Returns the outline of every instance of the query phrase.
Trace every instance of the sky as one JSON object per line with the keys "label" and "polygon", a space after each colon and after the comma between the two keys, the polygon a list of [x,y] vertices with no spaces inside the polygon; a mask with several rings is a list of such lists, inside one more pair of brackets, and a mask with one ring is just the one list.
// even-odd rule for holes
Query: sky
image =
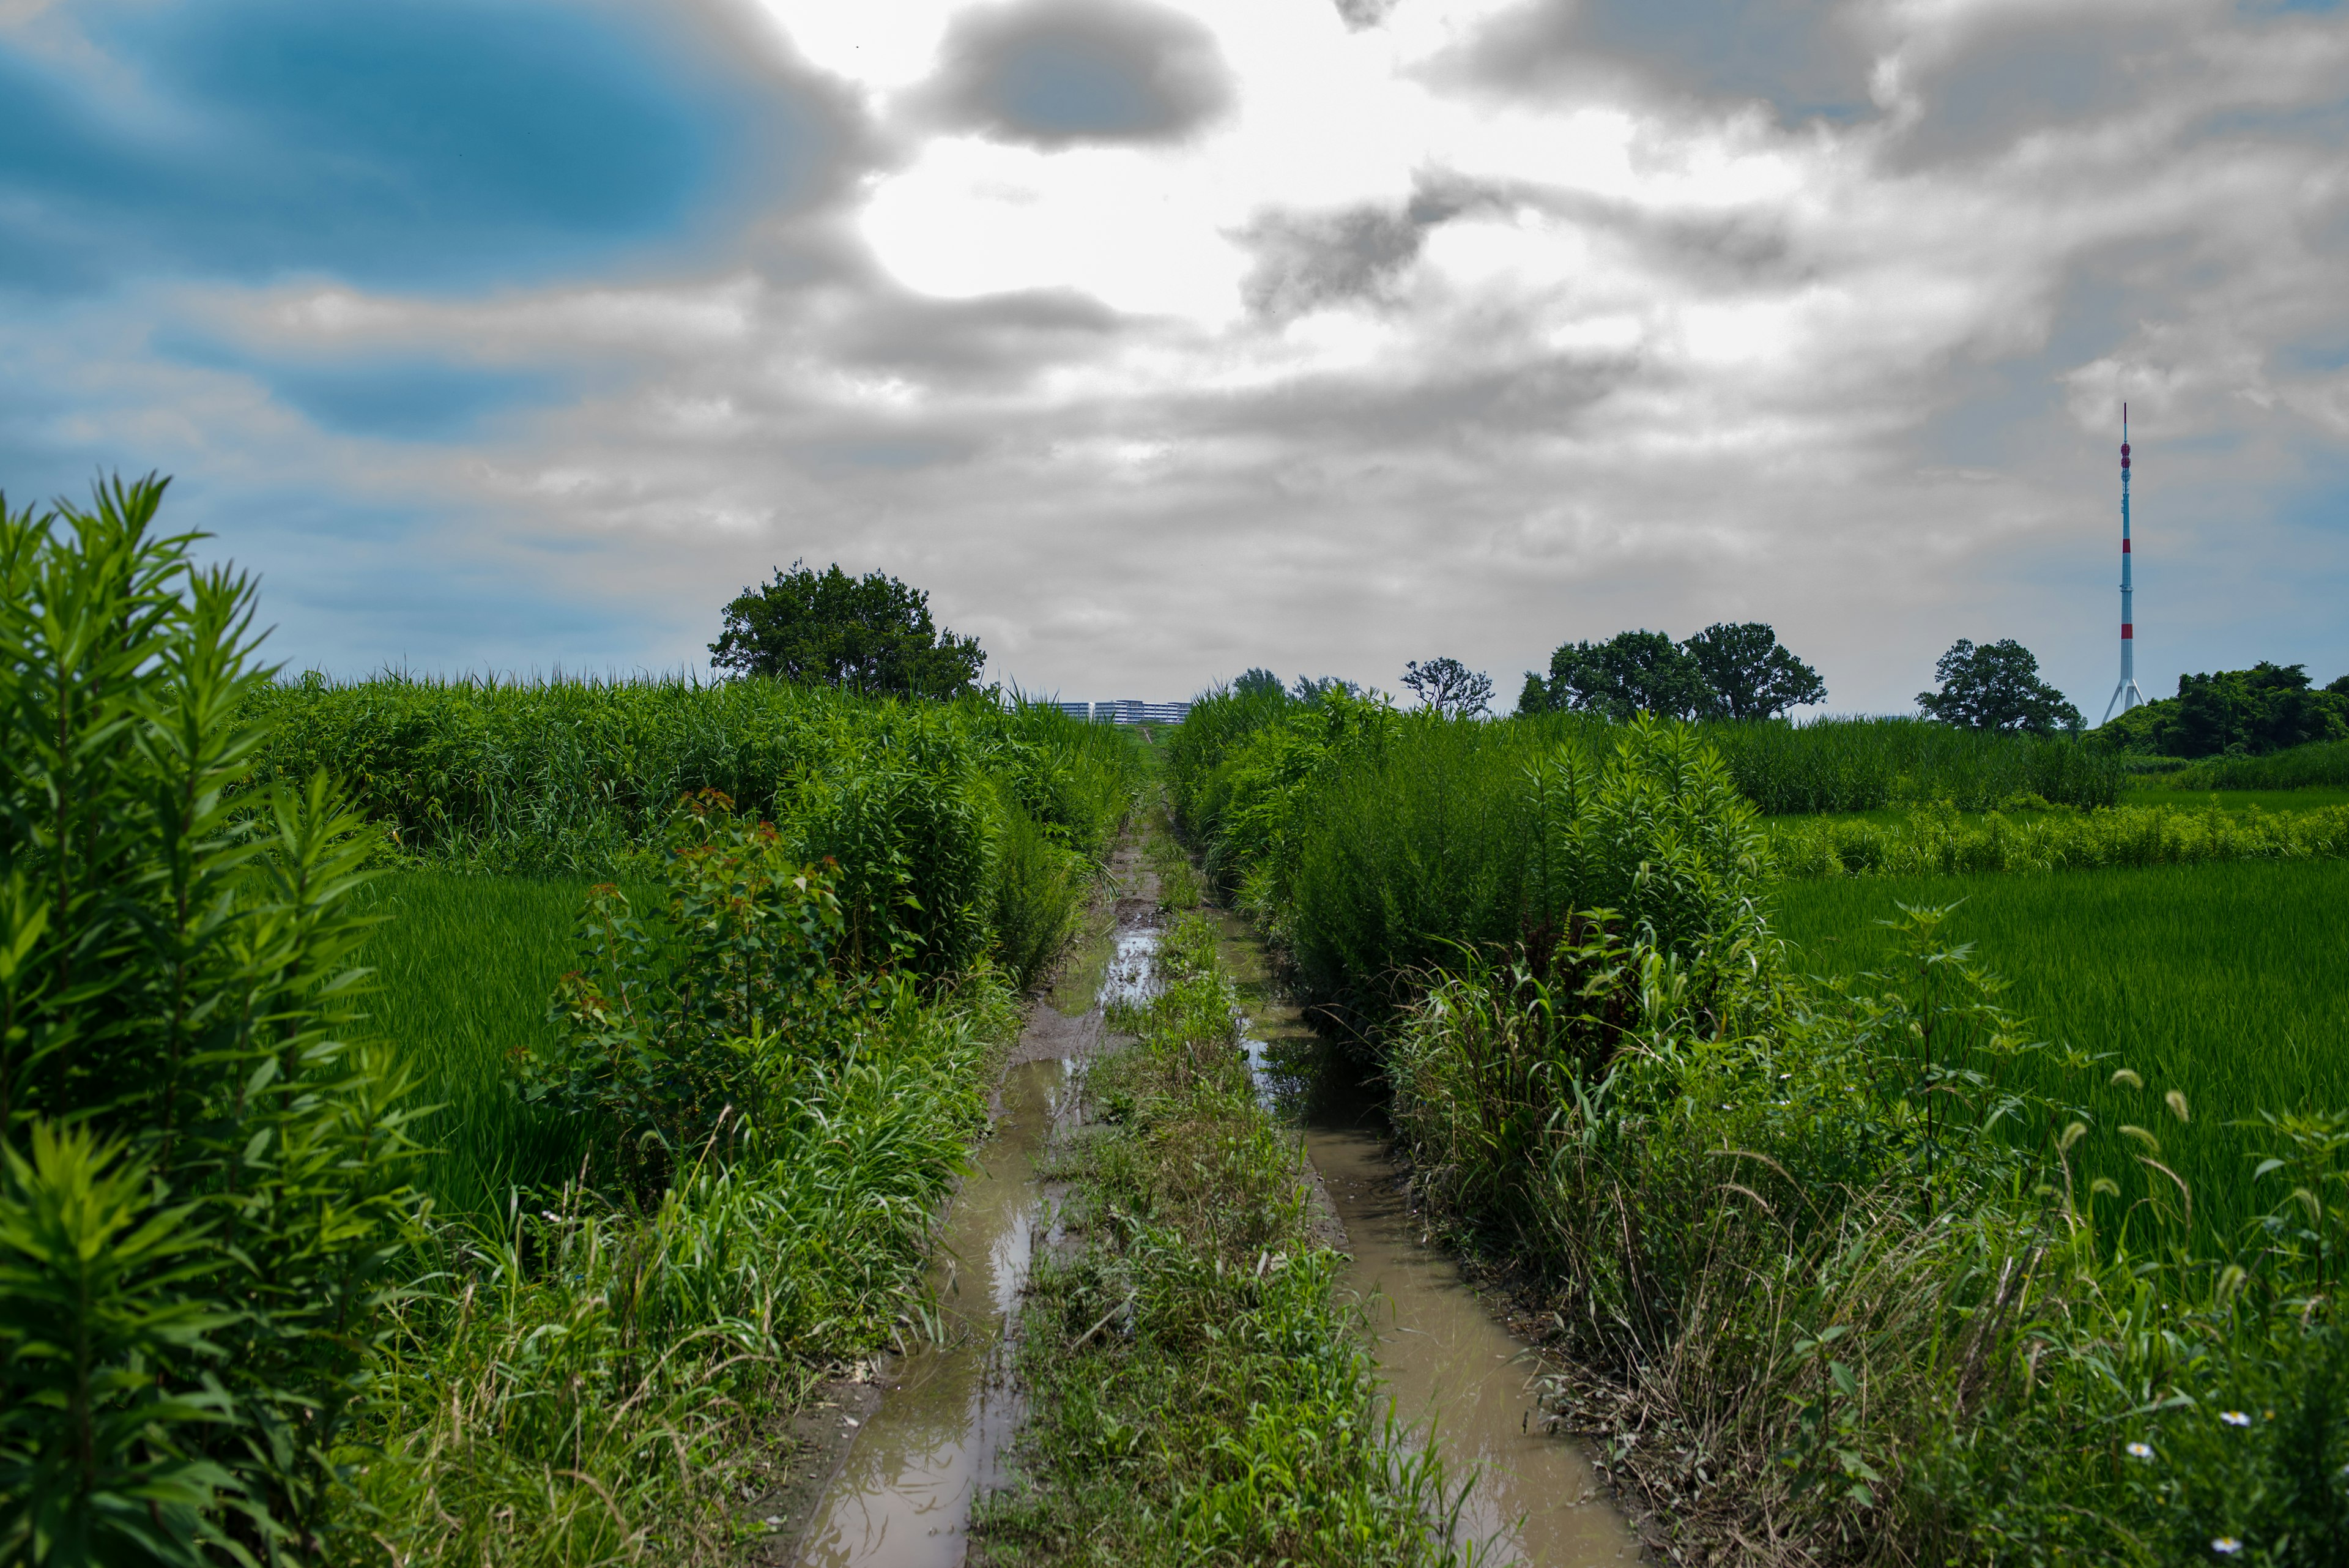
{"label": "sky", "polygon": [[703,670],[726,599],[798,560],[899,576],[988,651],[988,679],[1073,700],[1182,698],[1253,665],[1396,689],[1405,661],[1449,655],[1492,674],[1504,704],[1561,641],[1761,619],[1825,676],[1831,711],[1907,711],[1952,640],[2019,639],[2094,722],[2116,684],[2119,405],[2133,419],[2138,681],[2159,697],[2186,671],[2302,662],[2323,682],[2349,662],[2349,14],[2338,0],[0,0],[0,487],[11,504],[83,496],[99,473],[172,475],[167,516],[258,576],[272,659],[331,673]]}

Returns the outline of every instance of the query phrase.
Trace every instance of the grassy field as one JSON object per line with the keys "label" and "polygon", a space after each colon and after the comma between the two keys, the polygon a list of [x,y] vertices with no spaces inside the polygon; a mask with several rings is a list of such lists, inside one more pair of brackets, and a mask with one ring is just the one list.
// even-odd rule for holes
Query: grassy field
{"label": "grassy field", "polygon": [[2162,805],[2200,809],[2213,805],[2229,812],[2261,811],[2297,811],[2349,804],[2349,788],[2320,786],[2300,788],[2191,790],[2157,783],[2131,784],[2123,790],[2119,804],[2132,805]]}
{"label": "grassy field", "polygon": [[[2112,1058],[2064,1092],[2093,1106],[2106,1129],[2125,1122],[2152,1129],[2191,1189],[2205,1234],[2227,1235],[2279,1195],[2256,1191],[2250,1172],[2263,1146],[2256,1133],[2232,1124],[2261,1112],[2349,1107],[2349,862],[2245,863],[2085,871],[2037,877],[1998,875],[1827,879],[1787,884],[1776,892],[1775,928],[1799,949],[1801,967],[1833,975],[1877,970],[1891,958],[1890,934],[1877,923],[1905,905],[1962,903],[1952,927],[2011,987],[2002,1000],[2045,1035]],[[2115,1138],[2088,1141],[2105,1169],[2134,1190],[2142,1174]],[[2174,1087],[2186,1095],[2194,1120],[2181,1127],[2163,1106],[2162,1094]],[[2127,1065],[2144,1077],[2143,1091],[2106,1086],[2113,1068]]]}
{"label": "grassy field", "polygon": [[[370,913],[382,918],[361,958],[378,971],[367,1006],[367,1031],[398,1044],[423,1101],[441,1106],[419,1129],[420,1139],[439,1152],[424,1167],[424,1183],[440,1210],[485,1217],[502,1210],[511,1187],[555,1187],[574,1171],[582,1152],[575,1134],[522,1106],[508,1082],[514,1053],[552,1037],[546,1016],[560,974],[575,965],[574,929],[589,883],[585,878],[497,877],[415,870],[388,875],[369,886],[365,898]],[[657,888],[630,888],[640,908],[659,898]]]}

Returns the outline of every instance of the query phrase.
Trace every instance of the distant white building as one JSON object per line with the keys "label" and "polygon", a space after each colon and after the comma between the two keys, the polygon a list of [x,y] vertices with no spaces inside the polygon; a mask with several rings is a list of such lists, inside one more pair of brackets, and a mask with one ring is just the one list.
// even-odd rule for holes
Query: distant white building
{"label": "distant white building", "polygon": [[1148,701],[1130,699],[1092,703],[1063,701],[1055,704],[1069,717],[1085,722],[1127,724],[1172,724],[1183,722],[1191,705],[1188,701]]}

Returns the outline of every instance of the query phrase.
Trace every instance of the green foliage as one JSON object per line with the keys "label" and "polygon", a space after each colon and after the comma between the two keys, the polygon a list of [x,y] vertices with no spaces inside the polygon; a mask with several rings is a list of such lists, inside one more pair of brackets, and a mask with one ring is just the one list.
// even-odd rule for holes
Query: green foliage
{"label": "green foliage", "polygon": [[2349,805],[2277,814],[2163,806],[2120,806],[2091,813],[2055,810],[2019,818],[1994,811],[1971,823],[1945,802],[1915,810],[1897,825],[1831,817],[1775,826],[1769,836],[1779,866],[1786,876],[1893,875],[1995,871],[2032,873],[2096,867],[2349,857]]}
{"label": "green foliage", "polygon": [[564,975],[552,1015],[561,1031],[552,1044],[523,1056],[521,1081],[523,1098],[595,1126],[594,1146],[616,1147],[622,1175],[642,1199],[657,1198],[678,1166],[741,1117],[761,1114],[761,1062],[782,1050],[804,1055],[830,1050],[843,1006],[832,960],[844,932],[840,903],[823,867],[792,864],[771,825],[740,817],[723,796],[708,791],[680,809],[667,864],[667,941],[634,916],[625,895],[607,884],[593,892],[578,925],[581,968]]}
{"label": "green foliage", "polygon": [[894,1344],[917,1292],[936,1215],[985,1118],[987,1085],[1018,1020],[1013,997],[985,970],[931,1000],[900,979],[867,982],[866,1004],[849,1010],[832,1050],[809,1054],[773,1033],[747,1046],[749,1072],[767,1086],[758,1116],[730,1124],[728,1137],[682,1167],[648,1209],[607,1205],[576,1188],[437,1234],[438,1268],[399,1300],[367,1438],[378,1447],[358,1478],[368,1528],[387,1562],[416,1565],[571,1565],[629,1561],[723,1562],[737,1554],[741,1497],[775,1485],[773,1431],[829,1367]]}
{"label": "green foliage", "polygon": [[2097,741],[2128,750],[2188,758],[2256,756],[2305,745],[2349,742],[2349,676],[2323,690],[2313,690],[2303,665],[2280,666],[2262,660],[2250,670],[2180,675],[2177,696],[2144,704],[2098,726]]}
{"label": "green foliage", "polygon": [[2012,639],[1979,647],[1961,638],[1936,663],[1939,691],[1920,692],[1917,701],[1926,715],[1952,725],[1983,731],[2046,733],[2060,728],[2078,732],[2084,722],[2080,713],[2060,692],[2039,678],[2036,657]]}
{"label": "green foliage", "polygon": [[[999,840],[1026,832],[1016,813],[1077,863],[1096,865],[1105,855],[1139,780],[1142,759],[1129,732],[1074,722],[1041,704],[906,703],[748,679],[709,687],[681,680],[512,685],[385,678],[339,686],[318,678],[264,687],[247,697],[246,713],[273,726],[256,758],[263,782],[331,765],[352,778],[355,799],[415,863],[620,879],[654,875],[676,801],[708,788],[774,822],[793,859],[835,861],[852,961],[870,964],[899,954],[931,977],[957,972],[990,946],[992,913],[1007,906]],[[1071,868],[1064,886],[1073,900],[1084,877]]]}
{"label": "green foliage", "polygon": [[177,1434],[234,1416],[216,1382],[175,1395],[163,1387],[159,1369],[219,1355],[208,1334],[232,1317],[180,1290],[210,1271],[202,1252],[217,1244],[195,1203],[157,1207],[150,1165],[80,1128],[34,1122],[28,1158],[0,1145],[0,1364],[7,1366],[9,1403],[0,1409],[0,1547],[12,1561],[196,1563],[221,1534],[204,1511],[237,1481],[222,1466],[190,1453]]}
{"label": "green foliage", "polygon": [[2303,789],[2349,786],[2349,740],[2313,743],[2257,757],[2218,757],[2176,773],[2170,782],[2174,788],[2197,791]]}
{"label": "green foliage", "polygon": [[1680,645],[1702,675],[1711,696],[1701,716],[1742,721],[1775,719],[1795,708],[1824,703],[1827,689],[1815,669],[1793,655],[1778,641],[1772,628],[1764,623],[1714,623]]}
{"label": "green foliage", "polygon": [[1330,1566],[1460,1563],[1470,1554],[1444,1528],[1451,1493],[1440,1460],[1379,1412],[1374,1366],[1351,1314],[1332,1299],[1339,1259],[1311,1236],[1300,1148],[1258,1106],[1234,1034],[1234,993],[1216,960],[1214,925],[1187,915],[1167,931],[1151,998],[1123,1019],[1140,1036],[1136,1048],[1088,1068],[1086,1098],[1118,1114],[1075,1154],[1068,1220],[1083,1250],[1040,1265],[1023,1314],[1019,1367],[1030,1387],[1030,1422],[1019,1457],[1028,1485],[987,1505],[974,1529],[974,1563],[1158,1564],[1274,1562]]}
{"label": "green foliage", "polygon": [[[9,1555],[60,1563],[189,1553],[202,1538],[255,1560],[312,1560],[330,1552],[326,1535],[389,1273],[408,1225],[405,1087],[376,1052],[350,1049],[340,1032],[361,973],[352,962],[367,925],[351,902],[376,837],[321,775],[244,788],[261,737],[240,715],[268,677],[255,659],[250,581],[191,562],[192,537],[156,532],[162,483],[103,485],[88,512],[0,514],[0,1135],[9,1174],[0,1203],[0,1407],[6,1423],[0,1494]],[[79,1333],[57,1336],[62,1293],[82,1293]]]}
{"label": "green foliage", "polygon": [[1469,670],[1457,659],[1447,656],[1423,661],[1413,660],[1402,674],[1402,684],[1428,709],[1449,717],[1472,718],[1488,711],[1494,686],[1488,676]]}
{"label": "green foliage", "polygon": [[1603,643],[1578,642],[1561,646],[1552,655],[1547,686],[1551,710],[1593,712],[1621,722],[1641,711],[1681,720],[1697,716],[1708,705],[1711,694],[1700,662],[1663,633],[1641,630],[1622,632]]}
{"label": "green foliage", "polygon": [[[1349,1001],[1393,1089],[1392,1114],[1432,1218],[1534,1290],[1576,1365],[1609,1368],[1628,1394],[1566,1415],[1578,1426],[1629,1418],[1637,1430],[1607,1451],[1661,1488],[1712,1476],[1708,1529],[1842,1561],[2175,1562],[2236,1543],[2255,1561],[2312,1563],[2349,1501],[2349,1407],[2333,1381],[2334,1283],[2349,1253],[2349,1134],[2334,1117],[2276,1117],[2244,1136],[2208,1127],[2213,1106],[2244,1106],[2244,1087],[2199,1106],[2178,1084],[2179,1048],[2157,1033],[2180,1008],[2123,979],[2103,991],[2127,1054],[2117,1063],[2075,1039],[2044,1044],[1945,909],[1912,906],[1837,981],[1803,980],[1763,916],[1767,857],[1732,759],[1708,756],[1703,732],[1651,722],[1625,731],[1557,713],[1495,725],[1361,724],[1327,742],[1295,716],[1206,707],[1209,727],[1173,775],[1187,827],[1215,843],[1314,995]],[[2085,754],[2069,741],[1966,736],[1971,759]],[[2190,905],[2146,952],[2184,974],[2200,916]],[[2075,915],[2041,906],[2015,930],[2036,960]],[[2122,833],[2124,815],[2044,813],[2052,833]],[[2272,955],[2216,957],[2247,974],[2296,961]],[[1948,807],[1919,813],[1950,838],[1966,831]],[[2313,1091],[2271,1072],[2271,1106]],[[1920,725],[1859,733],[1870,741],[1958,731]],[[2255,869],[2338,879],[2333,862]],[[2078,964],[2050,977],[2058,991],[2087,989]],[[2243,1059],[2229,1049],[2203,1056],[2225,1078]],[[2221,1172],[2204,1198],[2183,1168]],[[2007,878],[2004,888],[2058,888],[2057,878]],[[2318,921],[2308,952],[2342,940]],[[2245,1150],[2279,1161],[2248,1175]],[[1734,738],[1784,726],[1721,726]]]}
{"label": "green foliage", "polygon": [[1641,711],[1668,718],[1747,721],[1778,718],[1795,708],[1824,702],[1827,691],[1815,670],[1782,647],[1771,627],[1763,623],[1714,624],[1677,645],[1664,634],[1645,630],[1623,632],[1602,643],[1578,642],[1562,646],[1553,653],[1547,680],[1529,671],[1516,711],[1519,715],[1573,711],[1597,713],[1622,722]]}
{"label": "green foliage", "polygon": [[724,630],[710,649],[714,669],[800,683],[819,683],[865,694],[923,698],[947,698],[973,690],[986,658],[976,640],[934,628],[926,594],[877,571],[852,579],[834,564],[821,574],[797,561],[788,573],[779,568],[770,585],[745,591],[726,606]]}

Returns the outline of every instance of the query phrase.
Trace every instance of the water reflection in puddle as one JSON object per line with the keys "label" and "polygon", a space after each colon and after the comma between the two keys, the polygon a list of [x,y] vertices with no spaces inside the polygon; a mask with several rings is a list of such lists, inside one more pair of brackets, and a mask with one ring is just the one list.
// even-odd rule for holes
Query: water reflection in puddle
{"label": "water reflection in puddle", "polygon": [[1022,1063],[1007,1075],[1003,1117],[955,1199],[931,1276],[946,1329],[941,1343],[923,1346],[896,1365],[893,1386],[853,1444],[802,1553],[805,1568],[952,1568],[963,1561],[969,1506],[980,1489],[1002,1483],[1002,1459],[1024,1410],[1009,1372],[1005,1328],[1033,1262],[1046,1206],[1033,1174],[1069,1064],[1054,1060]]}

